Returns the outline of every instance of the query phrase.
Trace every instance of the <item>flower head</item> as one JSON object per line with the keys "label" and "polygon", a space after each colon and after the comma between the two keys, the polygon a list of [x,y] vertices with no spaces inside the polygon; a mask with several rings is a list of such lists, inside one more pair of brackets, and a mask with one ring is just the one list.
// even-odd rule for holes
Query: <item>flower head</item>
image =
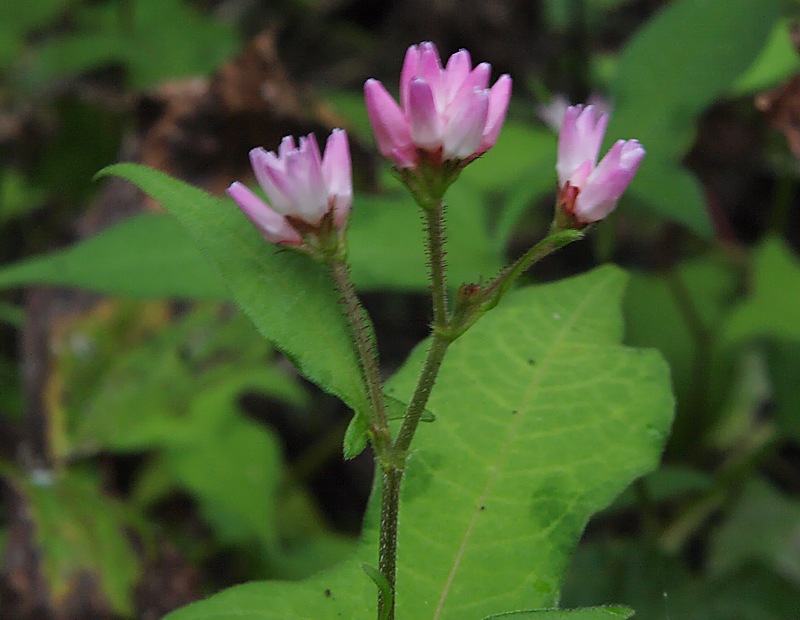
{"label": "flower head", "polygon": [[400,78],[400,106],[378,80],[370,79],[365,84],[366,106],[380,152],[402,169],[418,167],[421,155],[435,165],[447,161],[467,163],[485,152],[495,144],[505,118],[511,92],[511,78],[507,75],[501,76],[492,87],[488,88],[491,68],[488,63],[482,63],[473,68],[469,52],[461,50],[452,55],[444,68],[434,43],[426,42],[408,47]]}
{"label": "flower head", "polygon": [[645,150],[637,140],[618,140],[598,164],[597,160],[608,122],[608,114],[600,111],[594,106],[569,106],[564,114],[558,141],[558,155],[556,167],[559,181],[559,205],[582,226],[605,218],[614,208],[635,174],[645,154]]}
{"label": "flower head", "polygon": [[324,235],[334,230],[341,231],[345,227],[352,202],[351,161],[347,136],[344,130],[335,129],[327,140],[324,155],[320,155],[320,150],[314,134],[299,138],[299,147],[292,136],[286,136],[282,140],[277,153],[259,147],[250,151],[250,159],[256,177],[268,200],[269,205],[241,183],[235,182],[226,191],[267,240],[278,245],[301,246],[308,237]]}

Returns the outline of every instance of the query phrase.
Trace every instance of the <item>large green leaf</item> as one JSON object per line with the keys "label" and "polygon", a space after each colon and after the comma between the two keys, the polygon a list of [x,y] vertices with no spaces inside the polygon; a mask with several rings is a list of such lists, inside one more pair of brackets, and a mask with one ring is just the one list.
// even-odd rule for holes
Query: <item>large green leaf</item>
{"label": "large green leaf", "polygon": [[[420,430],[404,491],[403,520],[418,525],[401,531],[400,617],[474,617],[516,608],[550,607],[557,601],[560,582],[570,552],[590,515],[607,505],[631,480],[655,466],[671,422],[672,404],[667,368],[657,353],[621,347],[622,327],[619,304],[626,277],[616,269],[604,268],[566,282],[519,291],[452,346],[429,404],[438,421]],[[410,389],[416,378],[420,351],[392,382],[402,398]]]}
{"label": "large green leaf", "polygon": [[517,611],[489,616],[483,620],[603,620],[628,618],[634,614],[633,610],[627,608],[615,606],[616,607],[601,607],[578,609]]}
{"label": "large green leaf", "polygon": [[264,241],[240,210],[231,203],[211,196],[200,190],[161,173],[136,164],[117,164],[102,171],[101,175],[115,175],[127,179],[158,201],[182,223],[203,251],[216,265],[239,306],[255,324],[260,333],[291,357],[304,375],[343,400],[360,416],[366,416],[368,406],[361,372],[331,278],[325,269],[305,256],[277,249]]}
{"label": "large green leaf", "polygon": [[[657,353],[621,347],[620,300],[625,277],[618,269],[604,268],[570,280],[515,292],[452,346],[429,404],[437,420],[419,429],[402,494],[397,613],[400,618],[480,618],[512,609],[553,608],[571,551],[590,515],[608,504],[632,479],[655,467],[673,414],[667,368]],[[357,557],[302,584],[252,583],[222,593],[170,615],[170,620],[374,618],[375,588],[359,567],[360,562],[376,563],[375,503]],[[402,399],[413,387],[423,349],[419,349],[390,384]]]}
{"label": "large green leaf", "polygon": [[178,222],[166,215],[142,214],[91,237],[65,250],[25,260],[0,269],[0,289],[36,283],[47,283],[81,287],[96,291],[142,298],[170,297],[202,299],[227,299],[230,295],[216,272]]}
{"label": "large green leaf", "polygon": [[697,183],[677,167],[692,141],[697,118],[717,97],[726,92],[737,78],[747,70],[763,47],[782,11],[790,3],[786,0],[677,0],[670,3],[635,34],[626,47],[619,64],[614,91],[616,106],[608,133],[609,139],[638,138],[649,152],[631,189],[661,214],[681,222],[699,234],[710,236],[711,228]]}

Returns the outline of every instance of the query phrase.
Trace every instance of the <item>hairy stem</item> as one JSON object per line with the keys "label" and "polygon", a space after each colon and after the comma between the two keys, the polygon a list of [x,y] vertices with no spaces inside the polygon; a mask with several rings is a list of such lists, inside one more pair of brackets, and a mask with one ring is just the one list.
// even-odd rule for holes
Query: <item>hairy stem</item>
{"label": "hairy stem", "polygon": [[487,310],[493,308],[521,275],[535,264],[555,251],[583,237],[584,233],[579,230],[568,229],[560,231],[552,232],[542,239],[523,255],[501,272],[499,276],[486,287],[486,292],[489,304],[482,309]]}
{"label": "hairy stem", "polygon": [[447,333],[450,339],[454,340],[466,331],[486,312],[494,308],[522,274],[533,265],[555,251],[584,236],[583,230],[553,230],[549,235],[540,241],[513,263],[508,266],[497,276],[485,286],[476,288],[475,292],[465,292],[463,298],[460,292],[454,313],[448,325]]}
{"label": "hairy stem", "polygon": [[430,209],[425,212],[430,276],[432,284],[433,332],[431,344],[413,395],[393,446],[394,453],[402,458],[403,462],[424,411],[447,349],[452,340],[449,331],[450,327],[447,304],[447,289],[444,224],[444,205],[440,200]]}
{"label": "hairy stem", "polygon": [[397,536],[400,494],[403,470],[392,466],[383,468],[382,483],[379,549],[379,570],[389,584],[391,597],[387,602],[382,594],[379,594],[378,619],[395,620],[397,546]]}
{"label": "hairy stem", "polygon": [[395,441],[391,446],[392,462],[383,467],[379,557],[380,571],[388,581],[393,597],[389,602],[379,598],[379,618],[395,619],[397,544],[397,534],[399,511],[400,491],[409,447],[424,411],[447,349],[452,340],[447,336],[449,327],[444,230],[444,204],[439,200],[436,204],[425,210],[429,267],[432,284],[433,326],[432,341],[415,390]]}
{"label": "hairy stem", "polygon": [[391,444],[391,437],[382,389],[382,384],[379,370],[377,352],[371,322],[356,294],[347,263],[337,257],[329,260],[329,268],[340,295],[341,304],[348,321],[364,377],[371,409],[370,432],[373,448],[379,461],[383,462],[387,457]]}
{"label": "hairy stem", "polygon": [[400,428],[394,442],[393,447],[394,452],[404,460],[421,418],[423,414],[448,347],[452,341],[434,334],[415,390]]}
{"label": "hairy stem", "polygon": [[444,204],[440,200],[430,211],[426,211],[426,230],[428,237],[428,249],[429,265],[432,288],[433,318],[434,330],[446,329],[448,320],[447,312],[448,294],[447,287],[444,218]]}

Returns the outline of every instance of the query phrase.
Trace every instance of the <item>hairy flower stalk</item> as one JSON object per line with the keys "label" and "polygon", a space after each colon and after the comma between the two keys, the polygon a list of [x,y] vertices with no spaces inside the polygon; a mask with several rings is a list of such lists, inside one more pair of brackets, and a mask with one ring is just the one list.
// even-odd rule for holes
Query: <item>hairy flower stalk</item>
{"label": "hairy flower stalk", "polygon": [[277,153],[260,148],[252,149],[250,157],[255,175],[268,200],[269,205],[241,183],[233,183],[227,191],[268,242],[302,251],[327,264],[340,296],[343,311],[348,320],[352,337],[361,365],[371,407],[370,435],[376,454],[383,457],[390,441],[372,326],[355,292],[345,260],[345,230],[352,202],[352,172],[348,139],[344,130],[335,129],[327,140],[325,151],[322,156],[314,134],[299,138],[299,146],[291,136],[284,136]]}
{"label": "hairy flower stalk", "polygon": [[559,182],[558,215],[565,216],[579,227],[584,226],[603,219],[613,211],[622,195],[630,183],[645,155],[645,151],[637,140],[618,140],[598,164],[597,159],[609,119],[608,115],[592,105],[586,106],[579,105],[568,107],[564,115],[558,142],[558,154],[556,168]]}
{"label": "hairy flower stalk", "polygon": [[364,87],[367,110],[379,150],[401,170],[417,170],[422,164],[435,168],[447,163],[461,168],[494,146],[505,118],[511,92],[511,77],[503,75],[489,88],[491,65],[482,62],[473,68],[469,52],[461,50],[452,55],[444,68],[436,47],[431,41],[408,47],[400,78],[400,106],[378,80],[368,79]]}

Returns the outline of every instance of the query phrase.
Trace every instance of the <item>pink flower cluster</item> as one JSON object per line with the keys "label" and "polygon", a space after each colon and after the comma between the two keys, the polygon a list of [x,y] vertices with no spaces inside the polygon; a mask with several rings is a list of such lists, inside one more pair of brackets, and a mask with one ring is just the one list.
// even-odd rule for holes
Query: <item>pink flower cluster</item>
{"label": "pink flower cluster", "polygon": [[400,78],[400,106],[378,80],[369,79],[364,86],[367,111],[380,152],[400,168],[416,168],[420,163],[420,154],[435,165],[445,161],[457,161],[467,163],[485,152],[495,144],[504,121],[511,93],[511,78],[507,75],[501,76],[492,87],[488,89],[491,67],[488,63],[482,63],[473,68],[469,53],[464,49],[453,54],[443,69],[437,48],[430,41],[408,47]]}
{"label": "pink flower cluster", "polygon": [[[452,174],[494,146],[504,122],[511,93],[511,78],[504,74],[489,89],[490,65],[484,62],[473,68],[469,52],[462,50],[454,53],[443,68],[435,44],[426,42],[408,48],[400,77],[400,106],[379,82],[371,78],[365,85],[366,106],[379,150],[399,168],[410,171],[416,177],[422,167],[439,172],[452,183]],[[299,146],[291,136],[283,138],[277,153],[257,147],[250,152],[251,167],[270,204],[237,181],[227,191],[268,242],[307,250],[329,252],[338,249],[352,203],[352,178],[350,153],[346,132],[333,130],[322,156],[314,134],[299,138]],[[598,164],[597,159],[609,118],[595,106],[569,106],[563,115],[558,144],[557,171],[559,182],[558,208],[574,225],[583,226],[606,217],[615,207],[646,153],[637,140],[618,140]],[[454,163],[455,167],[440,168],[446,162]]]}
{"label": "pink flower cluster", "polygon": [[601,112],[594,106],[569,106],[564,115],[558,142],[558,154],[556,167],[559,183],[559,202],[569,215],[573,216],[578,223],[585,225],[605,218],[614,208],[631,181],[646,152],[637,140],[618,140],[598,164],[597,160],[608,122],[608,114]]}
{"label": "pink flower cluster", "polygon": [[299,138],[299,147],[291,136],[284,137],[276,154],[259,147],[250,151],[250,159],[257,180],[269,200],[269,205],[240,182],[233,183],[227,191],[267,241],[281,245],[302,245],[305,234],[322,231],[326,220],[330,229],[342,230],[346,224],[352,201],[352,184],[351,161],[347,136],[344,130],[335,129],[328,139],[323,157],[314,134]]}

